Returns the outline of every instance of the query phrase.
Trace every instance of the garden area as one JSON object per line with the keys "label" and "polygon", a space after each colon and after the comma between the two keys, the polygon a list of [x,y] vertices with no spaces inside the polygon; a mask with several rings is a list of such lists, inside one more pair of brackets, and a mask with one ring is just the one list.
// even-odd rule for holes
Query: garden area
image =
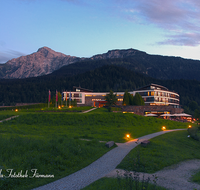
{"label": "garden area", "polygon": [[[66,176],[77,171],[93,162],[110,150],[104,144],[98,141],[112,141],[122,143],[149,134],[160,131],[163,125],[168,129],[176,129],[187,128],[189,124],[154,118],[148,118],[128,113],[125,114],[108,112],[105,108],[96,109],[83,115],[82,111],[90,109],[91,107],[73,108],[81,112],[45,112],[45,110],[49,110],[54,108],[21,108],[17,111],[13,110],[5,110],[0,111],[0,117],[1,119],[15,115],[20,115],[16,118],[5,122],[0,123],[1,146],[0,153],[0,158],[2,174],[7,175],[6,169],[11,169],[17,173],[22,170],[24,174],[27,170],[31,176],[31,169],[36,168],[39,173],[53,175],[53,178],[0,178],[0,189],[29,189],[46,184]],[[146,149],[139,146],[132,151],[118,167],[126,170],[135,169],[129,159],[135,157],[140,151],[141,161],[141,171],[152,172],[159,170],[175,162],[188,159],[199,158],[200,156],[197,150],[200,146],[192,138],[187,138],[187,131],[179,131],[157,137],[151,140],[150,146]],[[171,160],[164,159],[166,154],[170,155]],[[126,134],[130,134],[130,138],[126,139]],[[187,150],[192,153],[187,155]]]}

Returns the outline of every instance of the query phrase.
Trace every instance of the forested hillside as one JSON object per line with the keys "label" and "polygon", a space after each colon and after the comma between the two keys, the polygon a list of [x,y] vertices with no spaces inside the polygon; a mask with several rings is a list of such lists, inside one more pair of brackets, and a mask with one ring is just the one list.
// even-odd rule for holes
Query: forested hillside
{"label": "forested hillside", "polygon": [[131,91],[150,83],[154,83],[159,84],[165,86],[170,90],[178,92],[180,96],[181,105],[185,106],[189,106],[190,102],[195,101],[200,106],[200,101],[199,97],[200,91],[200,82],[195,80],[161,80],[152,78],[115,65],[105,65],[99,68],[77,75],[69,77],[59,75],[51,76],[45,76],[41,77],[24,79],[0,80],[0,101],[1,105],[8,105],[16,103],[20,103],[47,102],[49,88],[52,93],[52,98],[55,94],[56,89],[61,92],[64,90],[72,90],[73,86],[80,86],[84,88],[91,89],[98,92],[105,91],[109,92],[110,88],[114,91],[120,91],[124,92],[126,90]]}
{"label": "forested hillside", "polygon": [[75,63],[65,66],[49,75],[55,76],[60,75],[70,76],[82,73],[91,70],[98,68],[104,65],[114,65],[121,66],[127,69],[143,74],[147,75],[154,78],[167,80],[182,79],[190,80],[194,79],[200,81],[200,77],[199,73],[200,69],[200,61],[196,60],[185,59],[178,57],[171,57],[155,55],[149,55],[143,52],[139,52],[132,56],[123,58],[119,58],[94,60],[88,59],[84,61]]}

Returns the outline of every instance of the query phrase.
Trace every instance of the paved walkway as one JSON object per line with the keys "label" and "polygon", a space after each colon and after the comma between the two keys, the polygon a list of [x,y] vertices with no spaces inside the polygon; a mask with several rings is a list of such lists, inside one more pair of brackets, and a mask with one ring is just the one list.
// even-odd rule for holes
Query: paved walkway
{"label": "paved walkway", "polygon": [[10,120],[14,118],[19,117],[19,115],[15,115],[17,116],[13,116],[6,119],[0,121],[0,123],[6,121]]}
{"label": "paved walkway", "polygon": [[94,108],[93,108],[89,110],[82,112],[83,113],[87,113],[96,109],[98,108],[96,107]]}
{"label": "paved walkway", "polygon": [[[136,172],[129,172],[133,175],[131,176],[136,176],[140,179],[142,180],[144,176],[144,180],[147,180],[149,177],[152,183],[155,178],[155,176],[158,176],[156,184],[159,186],[161,186],[171,190],[195,190],[200,190],[200,184],[195,183],[190,180],[191,176],[198,172],[200,167],[200,160],[193,159],[195,160],[188,160],[165,168],[152,174]],[[123,177],[126,172],[125,170],[120,169],[116,169],[111,172],[104,177],[115,177],[119,176]]]}
{"label": "paved walkway", "polygon": [[[119,146],[115,148],[108,152],[100,158],[88,166],[68,176],[51,183],[48,184],[34,189],[35,190],[78,190],[87,186],[97,180],[103,177],[107,174],[114,170],[116,167],[132,149],[136,147],[141,141],[150,139],[163,134],[166,133],[179,130],[185,130],[183,129],[177,129],[173,130],[170,130],[162,131],[144,136],[126,143],[115,143]],[[138,144],[134,143],[138,140]]]}

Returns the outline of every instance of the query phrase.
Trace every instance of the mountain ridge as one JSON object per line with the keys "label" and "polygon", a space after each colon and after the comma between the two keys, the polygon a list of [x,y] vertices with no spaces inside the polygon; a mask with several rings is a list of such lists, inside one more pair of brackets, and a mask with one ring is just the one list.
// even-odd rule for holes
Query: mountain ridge
{"label": "mountain ridge", "polygon": [[58,69],[65,65],[73,63],[79,60],[80,58],[73,56],[66,55],[62,53],[53,51],[53,50],[47,47],[43,47],[38,49],[38,51],[29,55],[23,56],[18,57],[20,58],[15,58],[6,62],[4,66],[0,67],[0,78],[10,79],[11,78],[24,78],[35,77],[48,74],[53,72],[53,71]]}
{"label": "mountain ridge", "polygon": [[17,58],[10,60],[6,63],[0,67],[0,78],[8,79],[15,78],[25,78],[41,76],[45,75],[58,74],[60,69],[64,72],[65,70],[67,74],[71,73],[66,70],[70,68],[74,71],[70,74],[77,74],[83,71],[91,70],[106,64],[114,64],[123,66],[128,69],[144,74],[148,75],[155,78],[164,79],[195,79],[200,81],[199,71],[200,71],[200,60],[185,59],[180,57],[169,56],[155,55],[148,54],[145,52],[130,48],[131,49],[120,49],[110,50],[106,53],[100,54],[95,55],[89,58],[84,58],[62,54],[64,53],[57,52],[45,46],[38,49],[38,51],[29,55]]}

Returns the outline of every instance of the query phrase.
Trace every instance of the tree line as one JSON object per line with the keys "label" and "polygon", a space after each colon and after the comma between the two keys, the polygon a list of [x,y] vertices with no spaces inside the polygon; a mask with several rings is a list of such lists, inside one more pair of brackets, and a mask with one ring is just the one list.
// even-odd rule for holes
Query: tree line
{"label": "tree line", "polygon": [[84,73],[69,77],[61,75],[49,76],[38,77],[34,78],[20,79],[16,79],[0,80],[0,105],[13,105],[16,103],[47,103],[48,99],[48,93],[51,89],[51,97],[55,96],[56,90],[60,92],[73,90],[73,86],[81,86],[81,87],[93,90],[95,92],[108,92],[111,90],[115,92],[120,92],[131,91],[135,90],[140,87],[153,83],[161,85],[167,87],[171,91],[176,91],[180,96],[180,103],[186,111],[194,111],[192,106],[189,106],[192,101],[196,102],[197,106],[196,109],[200,111],[199,104],[200,106],[200,101],[199,97],[200,91],[200,82],[195,80],[163,80],[155,79],[139,73],[137,73],[122,67],[114,65],[106,65]]}

